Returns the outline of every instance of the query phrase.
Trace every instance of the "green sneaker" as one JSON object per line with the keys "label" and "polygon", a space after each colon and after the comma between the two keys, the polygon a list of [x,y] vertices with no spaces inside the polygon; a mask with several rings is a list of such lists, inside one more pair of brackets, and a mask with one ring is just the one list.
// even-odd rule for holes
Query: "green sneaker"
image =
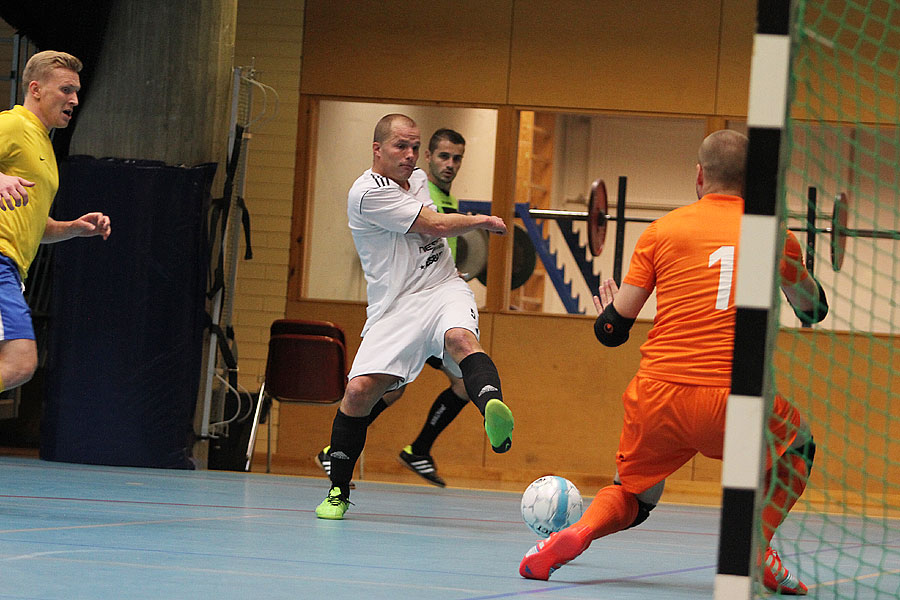
{"label": "green sneaker", "polygon": [[509,408],[500,399],[490,399],[485,406],[485,430],[495,453],[506,453],[511,447],[511,434],[514,427],[514,421],[513,416]]}
{"label": "green sneaker", "polygon": [[326,498],[316,509],[316,516],[321,519],[340,520],[342,519],[349,506],[349,495],[342,492],[339,487],[334,486],[330,490]]}

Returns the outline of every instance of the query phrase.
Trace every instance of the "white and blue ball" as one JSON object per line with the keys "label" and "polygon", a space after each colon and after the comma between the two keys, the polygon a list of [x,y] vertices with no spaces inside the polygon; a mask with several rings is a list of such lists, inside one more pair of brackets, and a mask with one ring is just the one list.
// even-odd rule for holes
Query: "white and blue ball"
{"label": "white and blue ball", "polygon": [[562,477],[549,475],[540,478],[531,483],[523,494],[521,502],[521,509],[523,520],[529,528],[542,538],[547,538],[550,534],[561,530],[577,521],[583,514],[583,502],[580,492],[572,482]]}

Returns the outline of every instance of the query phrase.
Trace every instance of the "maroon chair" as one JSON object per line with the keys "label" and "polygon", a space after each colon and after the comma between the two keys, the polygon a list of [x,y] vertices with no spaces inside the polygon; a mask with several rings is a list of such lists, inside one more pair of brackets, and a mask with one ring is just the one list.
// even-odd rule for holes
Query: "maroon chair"
{"label": "maroon chair", "polygon": [[340,401],[344,394],[347,372],[345,340],[343,330],[331,322],[285,319],[275,320],[271,326],[265,377],[260,389],[247,452],[246,470],[249,471],[259,423],[266,419],[268,435],[267,450],[267,472],[271,471],[271,420],[267,415],[273,401],[330,405]]}
{"label": "maroon chair", "polygon": [[338,326],[331,322],[325,321],[315,321],[295,319],[278,319],[273,322],[270,328],[270,336],[286,334],[298,334],[319,335],[337,338],[342,344],[346,344],[343,330]]}

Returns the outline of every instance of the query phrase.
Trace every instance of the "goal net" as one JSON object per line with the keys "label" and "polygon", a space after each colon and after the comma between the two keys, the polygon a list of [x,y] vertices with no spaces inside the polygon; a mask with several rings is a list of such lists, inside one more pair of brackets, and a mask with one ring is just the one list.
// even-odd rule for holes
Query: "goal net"
{"label": "goal net", "polygon": [[[830,308],[824,322],[805,328],[782,299],[780,310],[781,326],[773,342],[772,380],[776,391],[796,404],[810,426],[817,446],[812,471],[806,490],[772,541],[787,567],[809,586],[811,598],[900,598],[900,337],[900,54],[900,0],[794,0],[792,11],[791,34],[792,60],[790,75],[791,98],[781,152],[782,167],[780,217],[805,245],[806,262],[826,292]],[[756,585],[756,597],[770,596],[760,585]],[[771,485],[769,499],[778,488]]]}

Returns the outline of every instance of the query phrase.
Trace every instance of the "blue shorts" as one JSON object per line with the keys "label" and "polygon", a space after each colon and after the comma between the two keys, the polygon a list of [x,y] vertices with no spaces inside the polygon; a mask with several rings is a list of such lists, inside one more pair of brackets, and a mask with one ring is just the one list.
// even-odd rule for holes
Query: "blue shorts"
{"label": "blue shorts", "polygon": [[35,339],[30,309],[23,295],[24,287],[16,263],[4,255],[0,254],[0,340],[25,339]]}

